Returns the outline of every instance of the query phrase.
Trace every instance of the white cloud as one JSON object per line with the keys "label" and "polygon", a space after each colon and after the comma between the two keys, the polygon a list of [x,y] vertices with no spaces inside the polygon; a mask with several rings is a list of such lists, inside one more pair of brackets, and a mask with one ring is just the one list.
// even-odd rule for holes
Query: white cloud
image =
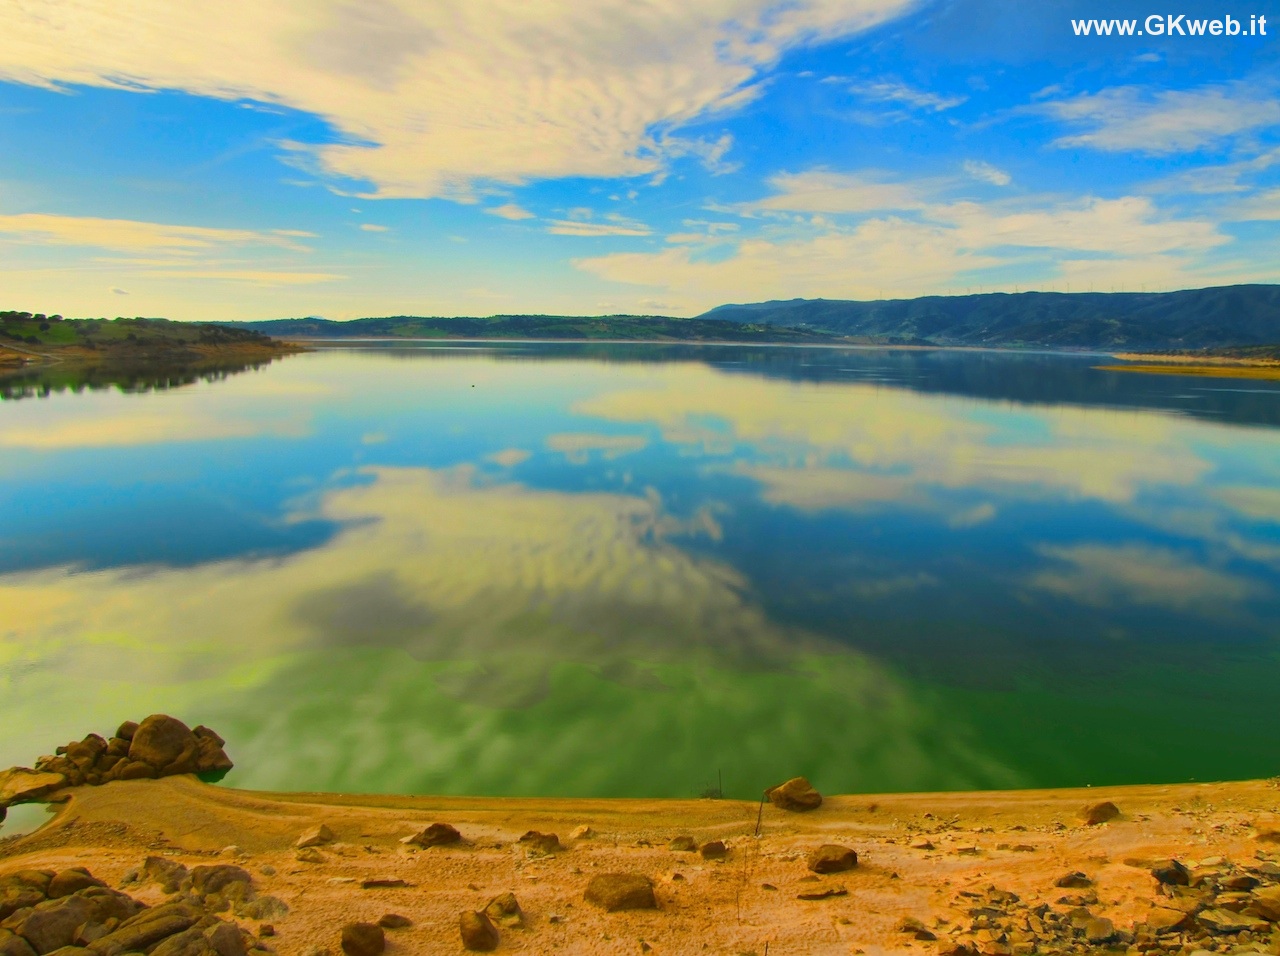
{"label": "white cloud", "polygon": [[380,233],[389,231],[388,227],[381,225],[365,223],[358,227],[363,231]]}
{"label": "white cloud", "polygon": [[514,203],[507,203],[497,207],[487,208],[484,212],[509,220],[516,221],[536,218],[534,214]]}
{"label": "white cloud", "polygon": [[122,252],[185,256],[203,254],[220,247],[251,245],[269,245],[297,251],[308,251],[293,241],[293,237],[310,234],[282,230],[260,231],[163,224],[141,221],[28,213],[15,215],[0,215],[0,236],[16,237],[29,244],[91,247]]}
{"label": "white cloud", "polygon": [[846,174],[822,170],[812,170],[800,173],[779,173],[768,181],[777,194],[738,207],[739,212],[779,211],[833,213],[855,213],[918,208],[923,202],[922,186],[888,181],[881,174],[873,173]]}
{"label": "white cloud", "polygon": [[[682,296],[685,311],[701,310],[728,301],[756,301],[800,296],[842,298],[913,297],[976,282],[965,274],[1031,262],[1048,271],[1047,277],[1103,285],[1118,279],[1126,289],[1140,282],[1184,281],[1193,257],[1229,241],[1210,221],[1166,218],[1146,197],[1128,197],[1112,200],[1089,198],[1068,203],[983,205],[970,202],[921,204],[909,215],[880,215],[846,227],[819,220],[818,227],[793,227],[734,241],[731,256],[701,257],[696,246],[681,245],[655,252],[619,253],[576,260],[575,266],[607,280],[666,289],[667,294]],[[784,195],[786,204],[840,212],[872,204],[860,184],[843,189]]]}
{"label": "white cloud", "polygon": [[1073,125],[1084,127],[1083,132],[1059,138],[1055,144],[1064,148],[1086,147],[1106,151],[1128,151],[1152,154],[1188,152],[1219,144],[1230,138],[1280,124],[1280,106],[1275,83],[1242,80],[1190,90],[1156,90],[1133,86],[1107,88],[1097,93],[1046,102],[1035,107],[1035,111]]}
{"label": "white cloud", "polygon": [[928,112],[942,112],[956,107],[967,101],[968,97],[963,95],[946,96],[916,89],[898,80],[884,80],[876,82],[852,86],[850,91],[868,101],[900,104],[912,109]]}
{"label": "white cloud", "polygon": [[[320,173],[371,182],[374,194],[387,197],[472,196],[479,185],[571,176],[602,177],[651,175],[662,171],[670,157],[695,148],[671,133],[688,122],[739,106],[756,95],[759,76],[790,48],[868,29],[906,10],[911,0],[644,0],[542,0],[532,3],[509,0],[363,0],[280,0],[270,3],[236,0],[199,5],[168,0],[133,0],[125,17],[109,0],[75,0],[37,7],[23,0],[0,0],[6,40],[0,47],[0,79],[29,84],[82,84],[130,89],[177,89],[200,95],[293,108],[323,117],[345,141],[305,148]],[[704,159],[717,160],[718,142]]]}
{"label": "white cloud", "polygon": [[977,180],[1001,187],[1011,185],[1012,177],[1006,172],[985,161],[976,161],[972,160],[964,162],[963,169],[968,175]]}
{"label": "white cloud", "polygon": [[651,234],[650,228],[641,223],[627,221],[617,222],[589,222],[577,220],[552,220],[546,230],[550,234],[583,237],[646,236]]}

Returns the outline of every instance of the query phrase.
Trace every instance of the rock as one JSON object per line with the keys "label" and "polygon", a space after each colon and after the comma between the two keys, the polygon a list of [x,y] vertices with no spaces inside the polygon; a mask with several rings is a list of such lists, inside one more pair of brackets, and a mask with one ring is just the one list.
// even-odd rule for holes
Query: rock
{"label": "rock", "polygon": [[1059,888],[1086,888],[1093,885],[1093,881],[1085,874],[1076,870],[1059,878],[1055,882],[1055,886]]}
{"label": "rock", "polygon": [[1090,805],[1082,809],[1081,816],[1087,826],[1098,825],[1115,819],[1120,816],[1120,810],[1115,804],[1109,801],[1106,801]]}
{"label": "rock", "polygon": [[702,845],[698,851],[701,857],[708,860],[721,860],[726,858],[728,854],[728,849],[722,841],[716,840]]}
{"label": "rock", "polygon": [[114,737],[127,741],[131,741],[139,726],[135,721],[125,721],[119,726]]}
{"label": "rock", "polygon": [[858,854],[853,849],[839,845],[827,844],[819,847],[812,852],[808,859],[808,868],[815,873],[826,874],[847,871],[857,866],[858,860]]}
{"label": "rock", "polygon": [[513,893],[507,892],[494,898],[488,903],[483,912],[490,920],[512,928],[523,928],[525,924],[525,917],[517,899]]}
{"label": "rock", "polygon": [[1084,927],[1084,935],[1087,941],[1094,944],[1098,944],[1108,942],[1116,936],[1115,927],[1110,919],[1099,917],[1088,920]]}
{"label": "rock", "polygon": [[196,769],[198,750],[197,740],[191,729],[183,722],[167,715],[151,715],[140,723],[131,740],[128,757],[131,762],[147,764],[159,773],[174,774],[192,772]]}
{"label": "rock", "polygon": [[19,936],[7,929],[0,929],[0,956],[38,956],[27,942]]}
{"label": "rock", "polygon": [[424,848],[455,844],[461,841],[462,837],[457,829],[447,823],[433,823],[415,835],[405,838],[402,842],[419,846]]}
{"label": "rock", "polygon": [[1249,891],[1257,887],[1260,883],[1258,878],[1245,874],[1238,874],[1224,879],[1221,884],[1224,889],[1232,891]]}
{"label": "rock", "polygon": [[684,835],[680,835],[673,838],[668,844],[668,849],[673,852],[696,852],[698,847],[696,842],[692,836]]}
{"label": "rock", "polygon": [[393,913],[383,914],[377,924],[384,929],[399,929],[411,927],[414,924],[412,920],[402,915]]}
{"label": "rock", "polygon": [[122,780],[155,779],[159,776],[159,772],[154,766],[142,761],[126,759],[121,761],[114,766],[107,776],[111,780]]}
{"label": "rock", "polygon": [[563,851],[564,849],[556,834],[544,834],[537,831],[527,831],[517,842],[525,845],[530,853],[538,855],[549,855]]}
{"label": "rock", "polygon": [[589,825],[580,825],[570,833],[570,839],[575,840],[590,840],[595,838],[597,834]]}
{"label": "rock", "polygon": [[911,917],[906,917],[899,923],[897,928],[899,932],[912,935],[916,939],[922,941],[933,941],[937,939],[936,935],[932,932],[919,920]]}
{"label": "rock", "polygon": [[53,874],[48,871],[19,871],[0,878],[0,922],[19,910],[34,906],[46,900],[46,890]]}
{"label": "rock", "polygon": [[585,900],[609,912],[614,912],[623,910],[656,909],[657,905],[653,890],[653,882],[645,875],[634,873],[608,873],[593,877],[586,889],[584,895]]}
{"label": "rock", "polygon": [[360,883],[362,889],[368,890],[373,889],[404,888],[411,885],[403,879],[399,878],[372,878],[363,880]]}
{"label": "rock", "polygon": [[298,848],[314,847],[334,842],[335,837],[332,831],[324,824],[320,824],[303,832],[298,839],[295,845]]}
{"label": "rock", "polygon": [[459,929],[464,949],[471,951],[489,952],[497,949],[500,941],[499,931],[485,913],[468,911],[461,914],[459,921]]}
{"label": "rock", "polygon": [[926,838],[921,838],[914,841],[910,844],[910,848],[925,851],[932,851],[936,849],[935,845],[931,841]]}
{"label": "rock", "polygon": [[92,901],[76,896],[72,896],[43,902],[28,910],[19,911],[5,921],[5,927],[24,939],[38,954],[45,954],[74,943],[77,929],[84,924],[96,921],[97,911]]}
{"label": "rock", "polygon": [[1253,894],[1249,908],[1261,918],[1271,922],[1280,922],[1280,886],[1273,886],[1258,891]]}
{"label": "rock", "polygon": [[765,791],[765,795],[774,806],[787,811],[802,812],[816,809],[822,805],[822,795],[803,777],[797,777]]}
{"label": "rock", "polygon": [[188,875],[188,870],[183,864],[163,857],[155,856],[148,856],[144,862],[142,873],[146,879],[159,884],[165,893],[176,893]]}
{"label": "rock", "polygon": [[252,884],[252,877],[249,872],[238,866],[227,864],[196,866],[190,872],[190,880],[193,891],[200,895],[223,893],[232,883]]}
{"label": "rock", "polygon": [[341,930],[341,949],[346,956],[379,956],[386,948],[385,934],[382,928],[376,924],[357,922],[348,924]]}
{"label": "rock", "polygon": [[107,884],[95,878],[85,869],[81,867],[74,867],[59,873],[50,880],[47,890],[47,894],[50,899],[62,898],[92,886],[103,887]]}
{"label": "rock", "polygon": [[62,787],[68,784],[68,778],[64,773],[50,772],[19,767],[15,767],[0,772],[0,806],[9,806],[15,804],[29,802],[37,802]]}
{"label": "rock", "polygon": [[831,887],[826,889],[807,891],[797,894],[797,899],[808,901],[818,901],[848,895],[847,889],[843,887]]}
{"label": "rock", "polygon": [[1169,885],[1188,886],[1190,882],[1190,872],[1183,864],[1176,860],[1171,859],[1157,863],[1151,867],[1151,875],[1162,884]]}
{"label": "rock", "polygon": [[282,918],[288,914],[289,908],[283,900],[271,895],[265,895],[240,904],[235,907],[236,915],[254,920],[266,920]]}
{"label": "rock", "polygon": [[301,862],[316,864],[320,864],[326,862],[326,857],[317,849],[313,847],[308,847],[295,852],[295,859]]}
{"label": "rock", "polygon": [[1202,926],[1214,934],[1221,935],[1242,932],[1251,928],[1254,920],[1225,909],[1218,908],[1203,911],[1196,915],[1195,919]]}

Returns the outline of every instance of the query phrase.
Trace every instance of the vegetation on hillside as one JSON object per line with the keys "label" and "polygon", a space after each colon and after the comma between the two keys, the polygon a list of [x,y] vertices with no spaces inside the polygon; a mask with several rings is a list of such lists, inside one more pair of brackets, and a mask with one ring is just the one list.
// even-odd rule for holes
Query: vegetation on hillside
{"label": "vegetation on hillside", "polygon": [[871,341],[905,341],[942,345],[1045,347],[1141,351],[1270,345],[1280,340],[1280,285],[1244,285],[1163,293],[1005,293],[865,302],[836,300],[796,300],[720,306],[699,318],[735,322],[770,322],[777,326],[819,331]]}
{"label": "vegetation on hillside", "polygon": [[592,340],[720,341],[739,342],[829,342],[837,339],[830,333],[805,329],[776,328],[765,322],[731,322],[651,316],[618,315],[600,316],[497,315],[488,317],[456,317],[438,318],[414,316],[367,318],[339,322],[317,318],[274,320],[233,325],[277,336],[316,338],[440,338]]}
{"label": "vegetation on hillside", "polygon": [[212,324],[175,322],[164,319],[132,318],[100,319],[65,319],[59,315],[0,310],[0,346],[10,343],[26,351],[48,352],[72,347],[92,351],[123,352],[161,350],[181,350],[204,351],[240,347],[268,348],[279,345],[268,336],[253,330]]}

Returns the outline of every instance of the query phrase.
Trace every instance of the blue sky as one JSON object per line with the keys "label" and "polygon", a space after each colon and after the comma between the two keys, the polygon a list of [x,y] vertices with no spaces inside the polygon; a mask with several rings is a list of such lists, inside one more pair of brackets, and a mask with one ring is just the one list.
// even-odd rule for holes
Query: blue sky
{"label": "blue sky", "polygon": [[[124,14],[104,0],[0,0],[0,307],[88,315],[155,315],[202,320],[324,315],[658,312],[691,315],[722,303],[793,297],[870,298],[1020,289],[1167,289],[1275,279],[1280,255],[1280,7],[1188,1],[1172,11],[1127,2],[972,0],[699,0],[510,0],[231,0],[218,4],[133,0]],[[1276,14],[1265,36],[1075,37],[1072,19],[1145,18],[1154,12],[1204,19]]]}

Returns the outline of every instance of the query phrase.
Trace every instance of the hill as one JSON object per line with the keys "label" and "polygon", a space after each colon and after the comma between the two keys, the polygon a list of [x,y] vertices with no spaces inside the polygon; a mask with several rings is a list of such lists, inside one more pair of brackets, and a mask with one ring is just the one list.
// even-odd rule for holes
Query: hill
{"label": "hill", "polygon": [[282,337],[329,338],[397,338],[552,339],[575,340],[610,339],[674,341],[779,341],[832,341],[832,334],[815,329],[772,329],[761,323],[629,315],[591,316],[499,315],[487,317],[442,317],[396,316],[338,321],[315,318],[273,320],[226,325]]}
{"label": "hill", "polygon": [[842,300],[795,300],[721,306],[702,315],[699,319],[805,329],[870,341],[949,345],[1145,350],[1194,349],[1264,345],[1280,342],[1280,285],[1242,285],[1165,293],[1002,293],[949,297],[940,296],[867,302]]}

